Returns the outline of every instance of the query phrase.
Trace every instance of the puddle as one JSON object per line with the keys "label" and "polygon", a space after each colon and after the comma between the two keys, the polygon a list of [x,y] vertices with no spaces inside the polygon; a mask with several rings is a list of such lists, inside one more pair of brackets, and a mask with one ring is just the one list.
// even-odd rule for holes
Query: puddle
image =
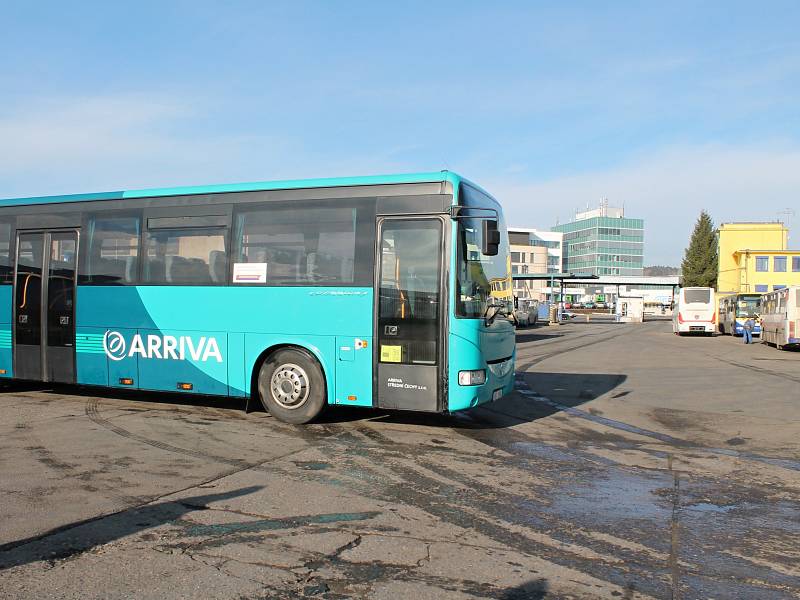
{"label": "puddle", "polygon": [[552,500],[552,505],[548,510],[562,516],[579,520],[606,524],[629,520],[651,520],[664,522],[670,519],[672,508],[669,498],[664,496],[664,489],[671,489],[672,483],[671,478],[658,474],[649,474],[629,472],[619,469],[611,469],[600,477],[600,474],[590,481],[563,489]]}
{"label": "puddle", "polygon": [[716,513],[725,513],[735,508],[735,505],[722,506],[711,503],[699,503],[695,504],[682,507],[682,510],[690,510],[699,512]]}
{"label": "puddle", "polygon": [[294,461],[295,465],[304,470],[315,470],[313,471],[329,469],[330,464],[322,462],[306,461]]}
{"label": "puddle", "polygon": [[532,442],[515,442],[510,445],[512,449],[517,450],[525,454],[551,460],[555,460],[565,462],[575,462],[578,457],[573,453],[562,450],[558,447]]}
{"label": "puddle", "polygon": [[372,510],[371,512],[348,513],[338,513],[302,516],[279,519],[266,519],[234,523],[203,525],[193,525],[186,528],[186,535],[191,536],[227,535],[235,533],[250,533],[276,530],[293,529],[310,525],[319,525],[368,520],[381,514]]}

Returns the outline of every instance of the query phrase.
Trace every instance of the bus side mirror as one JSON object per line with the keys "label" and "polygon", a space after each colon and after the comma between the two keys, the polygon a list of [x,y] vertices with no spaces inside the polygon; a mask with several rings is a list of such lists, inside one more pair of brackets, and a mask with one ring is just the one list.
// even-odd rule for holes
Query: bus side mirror
{"label": "bus side mirror", "polygon": [[482,254],[488,256],[495,256],[499,253],[500,237],[500,232],[498,228],[498,222],[494,220],[485,219],[481,221],[483,226],[482,245]]}

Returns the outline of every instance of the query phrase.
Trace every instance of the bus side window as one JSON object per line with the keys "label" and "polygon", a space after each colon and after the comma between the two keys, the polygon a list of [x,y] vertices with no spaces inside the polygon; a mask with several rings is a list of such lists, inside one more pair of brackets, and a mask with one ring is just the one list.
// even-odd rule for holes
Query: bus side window
{"label": "bus side window", "polygon": [[227,227],[187,227],[183,228],[151,229],[147,231],[145,249],[145,282],[158,284],[211,285],[224,283],[224,275],[227,271]]}
{"label": "bus side window", "polygon": [[0,223],[0,284],[12,283],[13,277],[13,265],[11,253],[11,249],[12,245],[11,241],[12,229],[10,222],[4,221]]}
{"label": "bus side window", "polygon": [[326,206],[317,202],[313,204],[291,202],[239,207],[235,215],[233,261],[235,278],[238,264],[261,265],[261,275],[255,270],[249,269],[250,279],[234,280],[234,283],[280,285],[371,285],[374,247],[374,208],[361,201],[362,207],[355,200],[353,205],[343,206],[339,203]]}
{"label": "bus side window", "polygon": [[137,214],[109,212],[90,214],[84,222],[85,242],[82,243],[82,257],[79,268],[79,282],[83,284],[94,284],[107,285],[136,283],[138,278],[138,253],[141,228],[141,217]]}

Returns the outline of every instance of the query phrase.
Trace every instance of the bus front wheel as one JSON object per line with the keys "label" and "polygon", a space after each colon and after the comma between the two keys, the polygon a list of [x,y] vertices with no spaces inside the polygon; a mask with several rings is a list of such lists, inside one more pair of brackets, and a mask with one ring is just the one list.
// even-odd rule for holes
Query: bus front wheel
{"label": "bus front wheel", "polygon": [[263,406],[271,415],[280,420],[292,424],[304,424],[314,419],[321,411],[325,404],[325,380],[319,364],[305,352],[293,349],[281,349],[270,355],[260,368],[258,379],[258,393]]}

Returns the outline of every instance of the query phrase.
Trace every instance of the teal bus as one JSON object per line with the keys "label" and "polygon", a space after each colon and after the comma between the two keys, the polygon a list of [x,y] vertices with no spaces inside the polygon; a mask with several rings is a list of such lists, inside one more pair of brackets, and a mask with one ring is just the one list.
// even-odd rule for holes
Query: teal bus
{"label": "teal bus", "polygon": [[511,269],[506,225],[500,205],[485,191],[454,173],[446,172],[203,186],[0,200],[0,377],[21,380],[222,396],[259,401],[275,418],[297,424],[313,420],[327,404],[450,413],[496,400],[513,390],[515,352],[514,327],[504,316],[512,312]]}

